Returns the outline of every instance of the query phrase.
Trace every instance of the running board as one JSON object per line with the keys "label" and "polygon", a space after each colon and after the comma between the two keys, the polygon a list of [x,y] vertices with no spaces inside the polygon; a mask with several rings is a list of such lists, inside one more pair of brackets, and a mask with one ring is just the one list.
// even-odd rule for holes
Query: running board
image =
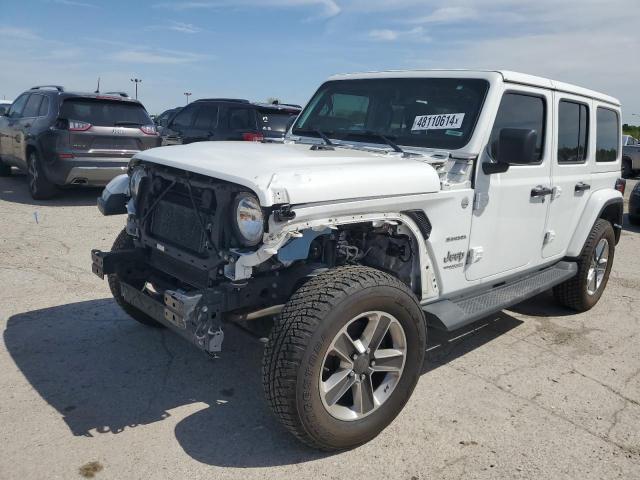
{"label": "running board", "polygon": [[519,303],[575,276],[578,270],[577,263],[562,261],[555,265],[509,282],[503,282],[482,293],[450,300],[442,300],[422,306],[430,325],[446,331],[454,331],[487,316]]}

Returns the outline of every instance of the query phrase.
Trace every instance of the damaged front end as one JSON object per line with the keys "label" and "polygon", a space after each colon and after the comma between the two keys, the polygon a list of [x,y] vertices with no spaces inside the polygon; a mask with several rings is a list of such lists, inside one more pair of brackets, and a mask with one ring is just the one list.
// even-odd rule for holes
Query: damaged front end
{"label": "damaged front end", "polygon": [[[267,220],[273,209],[262,209],[252,193],[238,185],[166,167],[149,164],[138,164],[130,168],[128,193],[132,196],[127,205],[127,232],[132,240],[132,248],[107,252],[92,250],[92,271],[100,277],[108,275],[117,277],[124,301],[161,323],[178,332],[206,352],[213,353],[220,351],[223,337],[222,326],[225,321],[254,319],[277,313],[303,279],[319,266],[305,263],[285,269],[277,260],[267,261],[253,269],[251,278],[237,280],[228,276],[238,258],[259,250]],[[109,201],[109,193],[105,193],[102,204]]]}

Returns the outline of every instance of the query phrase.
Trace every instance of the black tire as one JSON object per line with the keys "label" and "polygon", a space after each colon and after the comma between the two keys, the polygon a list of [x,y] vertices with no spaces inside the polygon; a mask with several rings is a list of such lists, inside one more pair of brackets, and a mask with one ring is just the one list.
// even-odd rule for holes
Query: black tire
{"label": "black tire", "polygon": [[[561,304],[579,312],[583,312],[592,308],[599,300],[606,287],[614,259],[615,247],[615,235],[611,223],[602,219],[598,219],[588,237],[578,259],[578,275],[553,288],[554,298]],[[587,281],[597,245],[604,238],[608,244],[608,255],[606,268],[600,284],[593,294],[589,294]]]}
{"label": "black tire", "polygon": [[633,177],[633,173],[631,160],[625,157],[622,161],[622,165],[621,174],[622,178],[626,179],[631,178]]}
{"label": "black tire", "polygon": [[640,216],[630,215],[629,214],[628,219],[630,224],[635,225],[640,225]]}
{"label": "black tire", "polygon": [[[426,348],[426,328],[424,315],[417,298],[406,285],[394,277],[372,268],[357,266],[344,266],[325,272],[308,281],[293,295],[276,321],[268,341],[263,360],[263,385],[267,402],[282,424],[297,438],[311,447],[327,451],[350,449],[367,442],[379,434],[399,414],[412,393],[421,373]],[[376,310],[387,312],[396,318],[406,335],[406,355],[403,370],[394,388],[384,403],[365,417],[351,421],[340,420],[329,414],[320,397],[320,383],[325,356],[334,337],[355,316]]]}
{"label": "black tire", "polygon": [[34,200],[47,200],[52,198],[57,192],[57,187],[46,176],[46,174],[42,166],[40,157],[36,151],[32,150],[28,155],[27,166],[27,176],[30,194]]}
{"label": "black tire", "polygon": [[3,162],[2,158],[0,156],[0,177],[6,177],[11,175],[11,166]]}
{"label": "black tire", "polygon": [[[144,325],[159,328],[165,327],[163,325],[148,315],[126,302],[123,297],[121,291],[120,281],[117,274],[111,274],[107,276],[108,278],[108,284],[112,294],[117,304],[131,317],[135,320]],[[127,233],[124,228],[113,243],[112,251],[117,251],[126,249],[130,249],[134,247],[132,238]],[[143,285],[138,285],[141,289]]]}

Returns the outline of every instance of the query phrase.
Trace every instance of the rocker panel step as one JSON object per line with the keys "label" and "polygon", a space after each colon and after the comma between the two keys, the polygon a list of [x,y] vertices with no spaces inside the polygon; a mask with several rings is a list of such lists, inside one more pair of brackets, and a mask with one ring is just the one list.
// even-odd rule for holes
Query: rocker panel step
{"label": "rocker panel step", "polygon": [[521,302],[567,280],[577,274],[577,263],[562,261],[546,269],[533,273],[483,292],[452,300],[442,300],[422,306],[429,322],[434,327],[448,331],[454,331],[484,317]]}

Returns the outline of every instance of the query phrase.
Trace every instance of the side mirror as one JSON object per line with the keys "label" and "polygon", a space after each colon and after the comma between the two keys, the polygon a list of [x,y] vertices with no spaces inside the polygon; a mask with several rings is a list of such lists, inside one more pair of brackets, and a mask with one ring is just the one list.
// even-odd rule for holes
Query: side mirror
{"label": "side mirror", "polygon": [[495,163],[483,163],[482,167],[485,174],[502,173],[507,171],[510,165],[526,165],[536,162],[536,150],[537,134],[536,130],[508,128],[505,128],[500,131],[499,137],[494,154],[496,161]]}
{"label": "side mirror", "polygon": [[4,107],[0,106],[0,116],[6,116],[8,111],[8,109]]}

